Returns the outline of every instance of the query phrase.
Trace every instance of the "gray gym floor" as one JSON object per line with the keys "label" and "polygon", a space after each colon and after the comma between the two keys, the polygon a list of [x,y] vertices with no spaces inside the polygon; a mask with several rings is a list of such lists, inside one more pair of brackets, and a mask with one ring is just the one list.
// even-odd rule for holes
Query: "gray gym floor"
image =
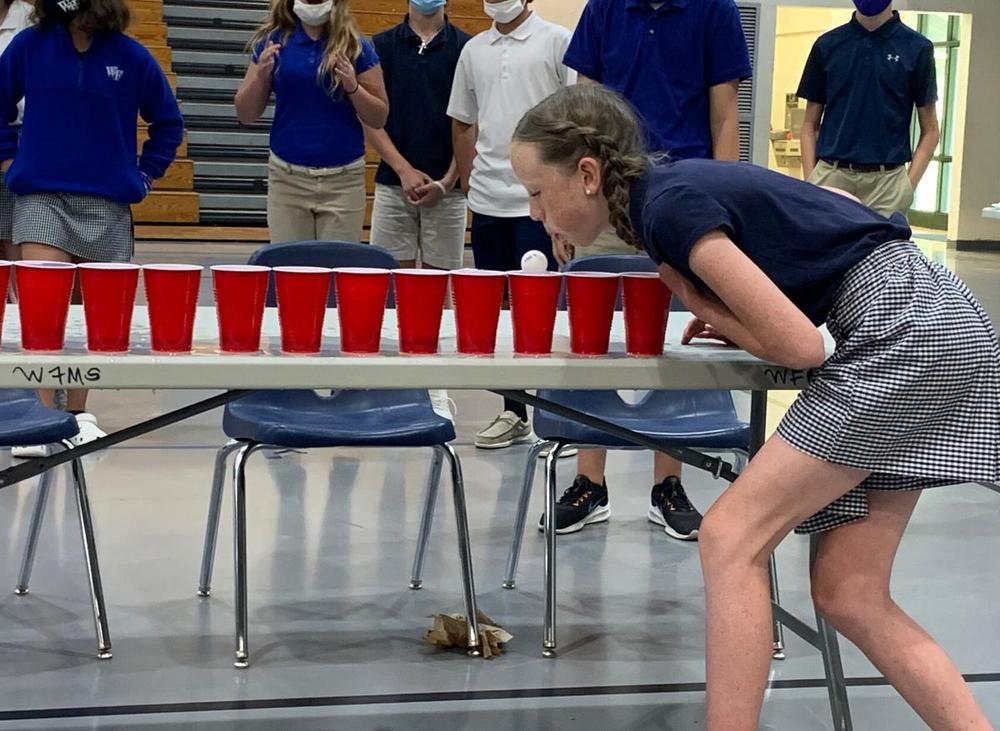
{"label": "gray gym floor", "polygon": [[[230,501],[227,493],[211,599],[195,596],[214,450],[223,440],[215,412],[86,460],[114,646],[114,659],[98,662],[74,508],[61,474],[50,501],[29,596],[0,595],[0,729],[358,729],[693,729],[703,727],[703,591],[695,545],[674,542],[645,520],[652,460],[644,453],[615,453],[608,467],[612,520],[559,540],[559,658],[541,658],[542,542],[538,531],[528,528],[516,591],[500,589],[526,448],[484,454],[470,445],[475,431],[496,413],[500,401],[487,393],[451,393],[458,406],[458,451],[464,463],[479,605],[515,636],[502,657],[489,661],[436,651],[421,639],[433,613],[462,611],[450,493],[442,489],[421,592],[406,588],[430,455],[415,450],[331,451],[256,455],[248,476],[251,668],[232,669],[233,602]],[[895,595],[948,649],[992,719],[1000,726],[1000,582],[995,559],[1000,553],[1000,494],[969,484],[925,493],[899,554]],[[822,729],[831,727],[818,653],[788,633],[787,660],[775,663],[761,728]],[[855,728],[916,729],[924,727],[853,646],[842,640]],[[105,428],[116,429],[195,400],[206,394],[163,392],[95,392],[91,406]],[[33,482],[0,491],[0,586],[13,587],[33,498]],[[964,276],[996,320],[1000,316],[997,254],[951,254],[933,244],[930,250]],[[783,605],[808,618],[805,539],[791,537],[777,551]],[[140,260],[243,260],[246,248],[175,249],[158,244],[140,249]],[[684,475],[692,500],[704,511],[724,485],[688,470]],[[534,521],[541,510],[539,474],[531,514]],[[561,464],[564,482],[572,479],[572,460]]]}

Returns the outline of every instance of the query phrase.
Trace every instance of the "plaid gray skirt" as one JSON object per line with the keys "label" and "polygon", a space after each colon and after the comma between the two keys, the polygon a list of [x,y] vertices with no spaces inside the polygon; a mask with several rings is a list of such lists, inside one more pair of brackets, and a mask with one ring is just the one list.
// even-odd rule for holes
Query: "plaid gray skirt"
{"label": "plaid gray skirt", "polygon": [[101,197],[72,194],[37,193],[17,197],[14,206],[13,243],[34,242],[53,246],[83,260],[101,262],[130,262],[134,252],[134,233],[130,207]]}
{"label": "plaid gray skirt", "polygon": [[781,438],[797,449],[818,459],[872,472],[865,481],[796,528],[799,533],[820,532],[864,518],[868,513],[867,490],[914,490],[961,483],[1000,480],[1000,343],[990,320],[964,283],[948,269],[926,259],[911,242],[894,242],[881,246],[848,272],[826,323],[836,343],[834,354],[811,375],[808,387],[801,393],[777,428]]}
{"label": "plaid gray skirt", "polygon": [[6,186],[4,179],[4,173],[0,172],[0,241],[10,241],[12,237],[12,227],[15,196]]}

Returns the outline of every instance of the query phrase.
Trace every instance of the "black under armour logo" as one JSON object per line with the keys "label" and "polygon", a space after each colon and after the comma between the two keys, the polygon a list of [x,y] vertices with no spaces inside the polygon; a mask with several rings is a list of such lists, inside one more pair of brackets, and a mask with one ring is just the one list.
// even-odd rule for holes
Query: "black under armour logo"
{"label": "black under armour logo", "polygon": [[890,61],[898,63],[900,60],[900,55],[896,54],[897,55],[892,55],[891,53],[887,55],[887,60]]}

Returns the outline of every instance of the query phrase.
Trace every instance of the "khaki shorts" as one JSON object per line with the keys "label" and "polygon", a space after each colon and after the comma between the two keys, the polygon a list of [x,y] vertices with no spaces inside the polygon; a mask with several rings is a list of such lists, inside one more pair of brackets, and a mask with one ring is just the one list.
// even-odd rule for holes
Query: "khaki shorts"
{"label": "khaki shorts", "polygon": [[268,163],[269,177],[267,212],[271,243],[313,240],[355,242],[361,242],[365,213],[365,160],[361,158],[345,166],[332,168],[309,168],[289,164],[272,153]]}
{"label": "khaki shorts", "polygon": [[463,262],[467,216],[466,198],[459,192],[448,193],[436,206],[426,208],[414,206],[408,202],[400,186],[376,184],[372,218],[371,243],[387,250],[400,261],[417,260],[436,268],[450,270],[462,268]]}
{"label": "khaki shorts", "polygon": [[833,187],[852,194],[873,210],[887,217],[896,212],[905,214],[913,203],[914,191],[905,165],[889,171],[861,172],[835,166],[820,159],[808,180],[817,185]]}
{"label": "khaki shorts", "polygon": [[579,259],[590,256],[615,254],[616,255],[632,255],[643,254],[644,252],[628,244],[622,240],[614,233],[609,231],[601,234],[590,246],[582,247],[576,247],[574,258]]}

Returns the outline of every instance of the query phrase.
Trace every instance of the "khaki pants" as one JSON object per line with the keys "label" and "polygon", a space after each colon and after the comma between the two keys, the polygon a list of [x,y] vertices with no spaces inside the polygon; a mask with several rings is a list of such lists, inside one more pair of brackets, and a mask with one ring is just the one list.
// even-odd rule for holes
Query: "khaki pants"
{"label": "khaki pants", "polygon": [[808,180],[817,185],[833,187],[852,194],[873,210],[887,217],[895,212],[906,213],[913,202],[914,191],[909,179],[907,169],[905,165],[890,171],[860,172],[837,167],[820,159]]}
{"label": "khaki pants", "polygon": [[590,246],[582,247],[576,247],[574,258],[579,259],[590,256],[615,254],[616,255],[631,255],[644,254],[644,251],[633,247],[622,240],[613,232],[607,232],[601,234]]}
{"label": "khaki pants", "polygon": [[308,168],[289,164],[272,153],[269,162],[268,219],[271,243],[312,240],[357,242],[361,240],[365,214],[365,162],[362,158],[342,167],[330,168]]}

